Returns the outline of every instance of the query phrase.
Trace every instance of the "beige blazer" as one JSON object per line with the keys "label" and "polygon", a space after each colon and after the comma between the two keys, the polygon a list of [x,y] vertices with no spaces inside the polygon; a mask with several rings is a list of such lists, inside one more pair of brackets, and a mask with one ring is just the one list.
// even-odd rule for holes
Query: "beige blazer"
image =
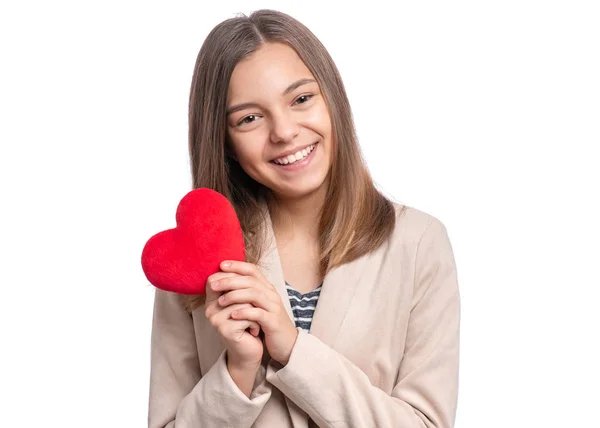
{"label": "beige blazer", "polygon": [[[435,217],[414,208],[394,203],[397,215],[396,228],[386,243],[374,252],[334,269],[325,277],[309,334],[298,328],[299,334],[288,363],[285,367],[270,358],[266,352],[250,398],[243,394],[230,377],[225,361],[225,350],[216,331],[205,316],[203,306],[188,315],[181,306],[181,296],[156,289],[151,338],[151,365],[148,422],[149,428],[224,428],[348,427],[359,428],[448,428],[454,425],[458,387],[460,302],[454,255],[445,226]],[[267,227],[270,248],[263,259],[263,272],[279,292],[289,315],[293,319],[270,218]]]}

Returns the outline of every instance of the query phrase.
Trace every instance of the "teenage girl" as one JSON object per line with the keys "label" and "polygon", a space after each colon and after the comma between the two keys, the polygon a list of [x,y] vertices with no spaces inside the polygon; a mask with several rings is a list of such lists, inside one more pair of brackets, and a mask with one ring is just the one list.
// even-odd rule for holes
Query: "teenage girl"
{"label": "teenage girl", "polygon": [[189,102],[189,145],[194,188],[205,187],[219,191],[231,201],[242,224],[247,254],[246,262],[223,261],[221,271],[208,278],[205,296],[184,296],[156,289],[152,329],[149,427],[189,428],[194,427],[353,427],[452,428],[457,404],[460,302],[453,253],[444,224],[430,214],[386,199],[375,187],[360,152],[346,92],[337,68],[325,48],[307,28],[288,15],[273,10],[263,10],[223,21],[210,32],[197,57]]}

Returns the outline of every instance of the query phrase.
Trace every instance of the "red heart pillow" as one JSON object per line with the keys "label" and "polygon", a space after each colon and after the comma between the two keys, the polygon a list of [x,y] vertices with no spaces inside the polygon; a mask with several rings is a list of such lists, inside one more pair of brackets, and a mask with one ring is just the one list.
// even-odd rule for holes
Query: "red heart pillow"
{"label": "red heart pillow", "polygon": [[219,271],[220,263],[225,260],[245,261],[245,250],[242,230],[234,209],[228,200],[218,192],[205,188],[191,190],[180,202],[176,212],[176,227],[157,233],[148,240],[143,249],[141,261],[143,270],[150,283],[162,290],[188,295],[197,294],[205,294],[206,281],[209,276]]}

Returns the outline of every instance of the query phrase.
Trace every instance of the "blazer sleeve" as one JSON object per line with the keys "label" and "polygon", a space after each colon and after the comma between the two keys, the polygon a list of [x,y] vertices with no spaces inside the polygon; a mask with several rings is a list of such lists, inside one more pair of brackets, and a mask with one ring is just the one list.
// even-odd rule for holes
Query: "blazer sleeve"
{"label": "blazer sleeve", "polygon": [[454,255],[445,227],[438,219],[433,217],[419,241],[416,255],[414,290],[403,359],[399,368],[398,379],[390,395],[371,384],[366,374],[345,357],[315,337],[299,329],[299,334],[287,365],[268,371],[267,379],[306,412],[321,427],[384,428],[450,428],[454,426],[458,391],[459,339],[460,304]]}
{"label": "blazer sleeve", "polygon": [[200,370],[196,339],[192,316],[182,307],[181,295],[156,289],[154,301],[151,341],[151,367],[149,395],[148,428],[201,428],[233,426],[242,428],[251,427],[270,396],[272,387],[264,378],[264,366],[259,372],[250,399],[239,389],[229,374],[225,359],[225,349],[214,364],[203,376]]}

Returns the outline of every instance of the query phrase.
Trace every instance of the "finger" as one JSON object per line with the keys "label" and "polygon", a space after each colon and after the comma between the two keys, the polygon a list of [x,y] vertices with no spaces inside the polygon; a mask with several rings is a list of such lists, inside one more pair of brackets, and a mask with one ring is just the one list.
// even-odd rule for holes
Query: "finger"
{"label": "finger", "polygon": [[226,272],[220,271],[210,275],[207,279],[207,283],[216,281],[220,279],[232,276],[234,276],[238,275],[237,273],[233,272]]}
{"label": "finger", "polygon": [[257,323],[247,320],[230,320],[226,323],[222,325],[217,329],[220,335],[229,340],[238,341],[242,338],[247,329],[250,328],[251,330],[250,334],[256,337],[256,335],[252,334],[252,330],[258,330]]}
{"label": "finger", "polygon": [[226,320],[230,318],[230,314],[234,310],[252,306],[250,303],[235,304],[224,307],[222,307],[215,301],[205,309],[205,314],[206,318],[210,321],[212,325],[216,327],[222,323]]}
{"label": "finger", "polygon": [[220,306],[228,306],[234,304],[245,303],[249,303],[256,307],[262,308],[267,311],[274,311],[276,308],[276,304],[270,298],[266,290],[260,290],[256,288],[245,288],[242,289],[230,291],[220,296],[217,301]]}
{"label": "finger", "polygon": [[[236,324],[240,322],[245,322],[246,324],[244,330],[251,334],[252,336],[257,337],[260,333],[261,329],[260,328],[260,324],[254,321],[247,320],[241,319],[231,319],[227,320],[226,324]],[[243,327],[240,323],[239,326],[241,328]]]}
{"label": "finger", "polygon": [[266,290],[268,289],[265,284],[260,281],[256,278],[251,276],[243,275],[239,275],[235,274],[237,275],[221,279],[212,283],[211,286],[214,292],[224,292],[236,289],[249,288],[254,288]]}
{"label": "finger", "polygon": [[230,260],[225,260],[220,265],[222,272],[234,272],[243,275],[255,277],[261,281],[268,282],[262,273],[255,264],[240,261]]}
{"label": "finger", "polygon": [[213,287],[213,284],[217,283],[219,280],[230,277],[238,276],[238,274],[231,272],[218,272],[208,277],[205,285],[206,301],[207,303],[212,301],[216,299],[221,293],[216,292]]}
{"label": "finger", "polygon": [[260,326],[268,328],[270,327],[270,320],[271,318],[269,313],[260,308],[252,307],[244,307],[246,308],[237,309],[231,313],[231,317],[236,320],[241,319],[257,322]]}
{"label": "finger", "polygon": [[224,309],[224,306],[219,305],[219,304],[216,297],[215,299],[210,302],[205,304],[205,315],[207,319],[209,319],[217,313]]}
{"label": "finger", "polygon": [[260,331],[260,325],[256,322],[247,320],[249,323],[250,334],[251,334],[255,337],[257,337],[259,335]]}
{"label": "finger", "polygon": [[[228,317],[233,309],[232,308],[233,305],[221,306],[216,300],[205,306],[205,314],[206,318],[210,320],[211,317],[220,312],[226,309],[228,310],[223,315],[224,319]],[[239,308],[248,307],[252,307],[252,304],[248,303],[238,303]]]}

